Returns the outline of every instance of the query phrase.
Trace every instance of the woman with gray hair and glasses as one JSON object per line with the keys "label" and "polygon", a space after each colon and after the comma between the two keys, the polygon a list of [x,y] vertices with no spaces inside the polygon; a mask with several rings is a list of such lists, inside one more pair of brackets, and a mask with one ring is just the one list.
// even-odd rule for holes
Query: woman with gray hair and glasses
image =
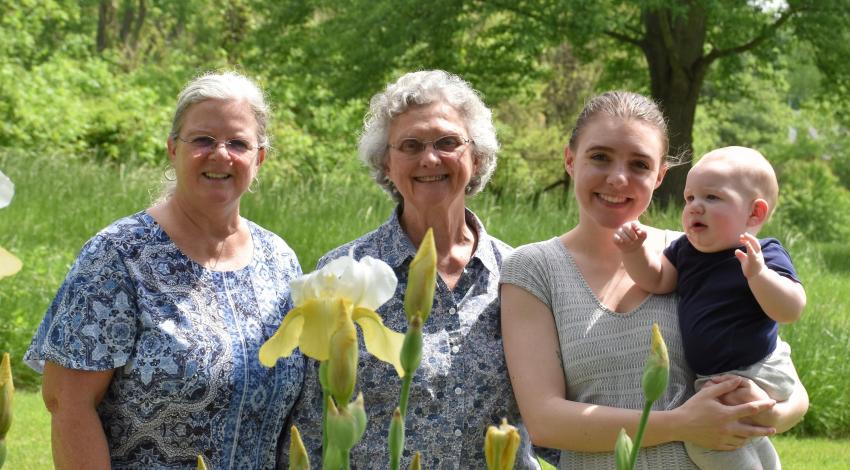
{"label": "woman with gray hair and glasses", "polygon": [[206,74],[190,82],[180,93],[167,145],[172,183],[161,200],[147,209],[112,223],[85,244],[39,327],[25,358],[30,367],[43,372],[43,399],[52,416],[53,457],[56,469],[195,468],[198,454],[214,469],[273,469],[278,437],[303,380],[303,358],[298,352],[270,369],[259,364],[258,349],[274,332],[292,305],[289,282],[302,273],[295,255],[281,238],[240,216],[240,199],[255,179],[267,153],[269,109],[259,88],[250,79],[235,73]]}
{"label": "woman with gray hair and glasses", "polygon": [[[502,261],[512,248],[488,234],[480,220],[466,206],[466,199],[483,189],[495,168],[498,145],[490,112],[474,89],[458,76],[439,70],[407,73],[373,97],[360,141],[360,154],[376,180],[398,204],[386,222],[374,231],[329,252],[318,262],[318,269],[337,257],[350,255],[357,259],[367,256],[382,260],[392,268],[399,281],[394,297],[377,310],[387,327],[404,332],[408,325],[403,306],[409,265],[428,228],[433,228],[436,243],[438,277],[432,311],[423,328],[423,359],[411,386],[406,423],[407,446],[403,454],[403,469],[408,467],[413,451],[421,451],[423,468],[442,469],[486,468],[483,449],[486,428],[505,419],[519,425],[519,415],[507,375],[499,326],[498,279]],[[401,382],[392,367],[368,354],[361,345],[358,384],[364,394],[368,423],[363,439],[351,450],[352,469],[389,468],[387,430],[398,399]],[[318,364],[309,358],[304,389],[291,414],[315,465],[321,461],[322,393],[317,376]],[[517,460],[517,468],[536,468],[527,434]],[[289,444],[284,441],[279,468],[286,468]]]}

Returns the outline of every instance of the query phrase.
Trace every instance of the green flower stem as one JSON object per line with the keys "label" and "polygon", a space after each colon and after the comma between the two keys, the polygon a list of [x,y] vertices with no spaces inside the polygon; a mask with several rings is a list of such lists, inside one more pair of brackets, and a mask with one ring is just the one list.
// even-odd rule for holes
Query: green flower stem
{"label": "green flower stem", "polygon": [[406,375],[403,379],[400,395],[399,406],[401,412],[402,418],[406,417],[406,413],[408,404],[409,394],[413,376],[411,375]]}
{"label": "green flower stem", "polygon": [[631,457],[631,464],[630,468],[634,468],[641,445],[642,438],[647,424],[650,411],[651,411],[652,401],[647,401],[644,406],[643,410],[633,445]]}

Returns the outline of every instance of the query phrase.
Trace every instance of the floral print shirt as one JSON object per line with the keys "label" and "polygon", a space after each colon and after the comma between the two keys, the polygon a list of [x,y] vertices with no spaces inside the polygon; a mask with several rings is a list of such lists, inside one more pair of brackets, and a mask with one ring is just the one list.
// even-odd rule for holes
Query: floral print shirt
{"label": "floral print shirt", "polygon": [[[513,250],[502,242],[487,235],[482,224],[472,212],[466,211],[467,222],[478,234],[477,249],[454,289],[450,290],[438,276],[432,312],[424,326],[422,362],[413,379],[405,425],[406,443],[402,459],[402,468],[408,468],[414,452],[421,452],[423,469],[473,469],[486,468],[483,449],[487,426],[498,425],[504,417],[512,424],[519,425],[519,415],[508,376],[502,347],[498,293],[499,271],[503,258]],[[366,351],[361,337],[357,386],[363,392],[368,421],[364,437],[351,451],[352,469],[389,469],[387,437],[391,416],[398,403],[401,381],[392,366],[378,360]],[[403,333],[408,327],[403,305],[410,263],[415,255],[416,249],[400,225],[396,209],[387,222],[376,230],[325,255],[318,263],[319,268],[335,258],[350,254],[356,259],[368,256],[384,261],[393,269],[399,281],[395,296],[377,310],[387,327]],[[308,358],[307,374],[301,396],[293,409],[292,420],[298,428],[315,469],[321,463],[321,390],[318,378],[318,362]],[[518,455],[516,468],[537,468],[536,462],[532,462],[528,436],[523,430],[523,447]],[[287,436],[278,469],[287,469],[289,440]]]}
{"label": "floral print shirt", "polygon": [[209,469],[274,468],[276,447],[283,423],[303,383],[303,357],[298,352],[270,369],[262,366],[257,356],[260,345],[273,334],[292,304],[288,282],[302,273],[293,251],[277,236],[248,221],[254,248],[252,260],[244,269],[226,272],[210,271],[186,257],[147,213],[141,212],[113,223],[86,243],[49,308],[24,358],[32,368],[42,371],[45,359],[71,369],[98,371],[114,369],[114,377],[97,410],[106,433],[113,469],[195,469],[198,453],[204,456]]}

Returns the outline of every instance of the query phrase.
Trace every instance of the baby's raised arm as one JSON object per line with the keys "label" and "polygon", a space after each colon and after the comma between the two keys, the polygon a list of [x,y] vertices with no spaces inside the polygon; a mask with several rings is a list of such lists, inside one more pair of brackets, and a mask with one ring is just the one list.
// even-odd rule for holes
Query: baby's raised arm
{"label": "baby's raised arm", "polygon": [[623,224],[615,233],[613,238],[614,244],[621,250],[623,263],[627,272],[637,285],[648,292],[656,294],[664,294],[673,291],[676,286],[676,269],[663,254],[650,251],[644,243],[647,238],[647,232],[636,220]]}
{"label": "baby's raised arm", "polygon": [[745,233],[740,236],[741,243],[745,246],[747,251],[736,250],[735,255],[741,263],[743,273],[753,294],[761,307],[770,318],[779,323],[791,323],[799,319],[806,304],[806,294],[801,284],[781,275],[766,266],[758,239],[753,234]]}

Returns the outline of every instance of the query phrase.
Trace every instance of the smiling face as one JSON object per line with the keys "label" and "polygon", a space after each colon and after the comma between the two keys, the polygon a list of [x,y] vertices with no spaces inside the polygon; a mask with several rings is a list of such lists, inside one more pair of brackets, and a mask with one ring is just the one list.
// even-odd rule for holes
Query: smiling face
{"label": "smiling face", "polygon": [[458,203],[462,207],[465,203],[465,189],[474,173],[473,153],[474,143],[468,143],[458,147],[454,153],[442,154],[435,149],[432,143],[428,143],[421,152],[412,155],[405,153],[398,149],[400,143],[406,139],[416,139],[422,142],[433,142],[443,137],[455,135],[465,139],[470,138],[461,115],[450,105],[440,102],[436,102],[428,105],[412,107],[394,118],[389,129],[388,143],[391,147],[386,162],[387,175],[403,198],[404,208],[412,208],[420,212],[437,207],[447,210]]}
{"label": "smiling face", "polygon": [[661,132],[653,126],[640,120],[617,118],[602,115],[594,118],[585,126],[575,144],[575,149],[566,149],[565,164],[567,171],[572,178],[576,197],[579,203],[581,221],[592,222],[604,228],[615,229],[624,223],[638,218],[648,207],[653,191],[662,181],[667,166],[661,164],[665,147]]}
{"label": "smiling face", "polygon": [[[181,202],[204,209],[214,207],[238,205],[239,199],[248,188],[265,156],[265,149],[257,149],[257,124],[250,106],[243,100],[219,100],[211,99],[191,105],[185,113],[181,127],[179,139],[169,139],[168,144],[169,157],[176,171],[176,189],[174,194]],[[255,149],[247,152],[241,156],[231,155],[223,143],[235,139],[242,140]],[[201,150],[190,142],[199,142],[201,137],[211,137],[219,143],[208,150]]]}
{"label": "smiling face", "polygon": [[701,160],[688,174],[684,191],[685,205],[682,214],[682,225],[691,244],[701,252],[710,253],[730,249],[741,245],[739,238],[741,234],[748,231],[754,234],[760,226],[767,211],[767,206],[763,199],[757,199],[744,187],[734,165],[722,160]]}

